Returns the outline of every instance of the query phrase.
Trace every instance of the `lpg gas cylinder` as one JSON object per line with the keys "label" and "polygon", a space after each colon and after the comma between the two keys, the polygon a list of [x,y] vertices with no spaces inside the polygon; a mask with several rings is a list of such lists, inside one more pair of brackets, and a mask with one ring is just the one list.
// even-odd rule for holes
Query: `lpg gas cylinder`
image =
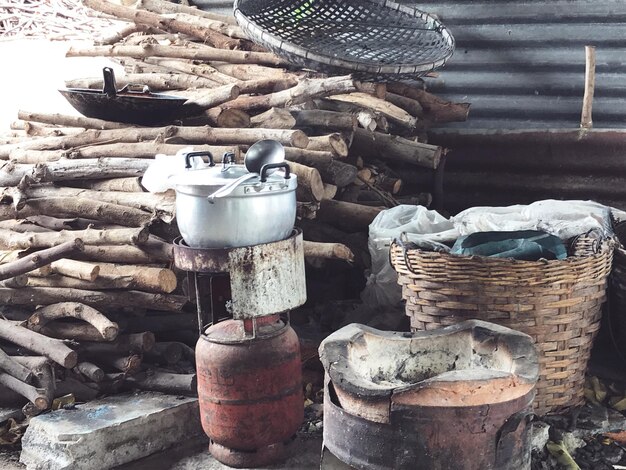
{"label": "lpg gas cylinder", "polygon": [[248,320],[228,320],[212,326],[199,338],[196,350],[196,361],[200,410],[203,429],[210,439],[210,451],[216,459],[232,467],[258,467],[278,462],[285,457],[285,446],[302,423],[304,410],[302,387],[300,347],[297,335],[291,327],[276,315]]}

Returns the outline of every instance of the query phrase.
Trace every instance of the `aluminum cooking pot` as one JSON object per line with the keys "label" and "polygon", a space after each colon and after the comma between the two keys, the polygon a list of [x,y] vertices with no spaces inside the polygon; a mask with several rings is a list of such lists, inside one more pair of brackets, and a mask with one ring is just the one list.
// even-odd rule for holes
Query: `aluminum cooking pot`
{"label": "aluminum cooking pot", "polygon": [[[244,166],[233,164],[234,158],[228,154],[224,155],[222,166],[216,166],[211,154],[207,152],[192,152],[185,156],[187,170],[170,177],[176,191],[176,215],[178,227],[185,242],[192,248],[223,248],[249,246],[277,241],[289,236],[295,224],[296,212],[296,198],[297,176],[291,173],[288,163],[282,163],[265,165],[259,174],[248,172]],[[209,168],[191,169],[191,158],[209,157]],[[268,174],[271,169],[283,170]],[[235,180],[237,184],[230,186]]]}

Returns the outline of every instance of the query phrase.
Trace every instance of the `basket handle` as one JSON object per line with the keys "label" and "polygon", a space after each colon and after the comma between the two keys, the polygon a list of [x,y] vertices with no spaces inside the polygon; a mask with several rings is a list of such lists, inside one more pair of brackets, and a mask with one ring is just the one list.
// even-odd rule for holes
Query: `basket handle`
{"label": "basket handle", "polygon": [[[417,274],[413,269],[408,258],[408,250],[407,246],[408,240],[406,232],[402,232],[398,238],[394,238],[391,245],[396,245],[403,249],[403,255],[406,267],[412,274],[417,275]],[[389,264],[393,267],[392,259],[391,255],[392,251],[390,245],[389,254]]]}

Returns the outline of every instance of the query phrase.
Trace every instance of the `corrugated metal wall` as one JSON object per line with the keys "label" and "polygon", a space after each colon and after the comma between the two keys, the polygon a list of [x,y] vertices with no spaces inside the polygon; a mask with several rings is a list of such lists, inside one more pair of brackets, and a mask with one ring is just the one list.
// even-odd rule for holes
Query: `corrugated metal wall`
{"label": "corrugated metal wall", "polygon": [[[530,202],[545,198],[593,199],[626,210],[626,132],[593,131],[584,135],[545,132],[546,128],[578,130],[583,96],[585,61],[584,45],[597,46],[597,75],[593,117],[595,129],[605,128],[626,129],[626,0],[559,0],[547,1],[481,0],[400,1],[437,15],[450,28],[457,41],[456,53],[438,77],[427,79],[428,90],[452,100],[473,103],[468,122],[449,124],[433,133],[430,141],[450,148],[444,180],[445,208],[452,212],[476,205],[501,205]],[[219,0],[195,0],[204,6],[228,14],[231,9],[230,3]]]}
{"label": "corrugated metal wall", "polygon": [[472,103],[471,119],[467,123],[456,125],[463,128],[517,129],[530,128],[577,128],[580,120],[584,81],[585,61],[584,45],[597,46],[597,74],[593,116],[595,127],[623,127],[626,123],[626,0],[583,0],[523,1],[498,0],[486,1],[443,1],[404,2],[437,15],[450,29],[457,41],[456,53],[436,79],[428,79],[428,90],[457,101],[468,101]]}

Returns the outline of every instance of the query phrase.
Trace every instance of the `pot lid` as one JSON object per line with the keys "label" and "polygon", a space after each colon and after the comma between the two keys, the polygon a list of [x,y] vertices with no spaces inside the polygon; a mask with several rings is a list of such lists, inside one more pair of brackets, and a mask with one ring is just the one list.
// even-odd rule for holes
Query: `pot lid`
{"label": "pot lid", "polygon": [[175,185],[194,186],[224,186],[230,183],[234,180],[248,173],[244,165],[229,165],[225,167],[217,164],[216,166],[199,169],[192,169],[184,170],[170,177],[170,182]]}

